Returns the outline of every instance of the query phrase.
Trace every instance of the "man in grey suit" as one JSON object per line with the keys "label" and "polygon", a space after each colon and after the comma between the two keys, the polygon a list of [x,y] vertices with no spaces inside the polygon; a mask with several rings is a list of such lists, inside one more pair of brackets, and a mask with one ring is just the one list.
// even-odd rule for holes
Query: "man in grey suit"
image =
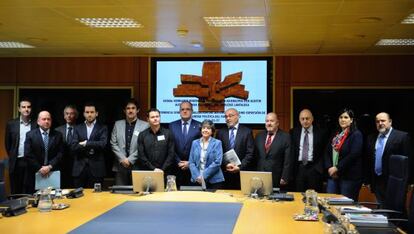
{"label": "man in grey suit", "polygon": [[115,178],[115,185],[128,185],[132,184],[131,177],[131,170],[136,169],[134,165],[138,157],[138,146],[137,141],[139,133],[143,131],[149,127],[148,123],[138,119],[137,115],[139,112],[139,107],[138,102],[134,99],[130,99],[124,107],[125,119],[116,121],[113,129],[110,142],[112,150],[115,156],[112,170],[116,173]]}
{"label": "man in grey suit", "polygon": [[73,138],[74,130],[78,116],[78,111],[75,105],[66,105],[63,111],[64,119],[66,123],[56,128],[55,130],[61,133],[63,137],[64,149],[62,162],[61,169],[61,178],[62,188],[73,188],[73,182],[71,174],[72,172],[74,154],[70,147],[71,142]]}
{"label": "man in grey suit", "polygon": [[279,121],[277,117],[276,113],[268,113],[266,117],[266,122],[265,124],[266,130],[261,132],[256,136],[255,143],[256,156],[258,159],[258,171],[267,171],[272,172],[273,187],[286,186],[289,181],[291,172],[291,165],[290,148],[291,146],[289,134],[279,129]]}
{"label": "man in grey suit", "polygon": [[19,103],[18,110],[20,114],[18,118],[11,120],[7,123],[5,135],[5,147],[8,155],[9,165],[9,175],[11,187],[11,193],[14,194],[27,193],[28,191],[26,183],[27,179],[27,162],[24,157],[24,144],[27,132],[36,128],[37,126],[36,121],[31,121],[31,114],[32,106],[31,101],[25,98],[22,98]]}

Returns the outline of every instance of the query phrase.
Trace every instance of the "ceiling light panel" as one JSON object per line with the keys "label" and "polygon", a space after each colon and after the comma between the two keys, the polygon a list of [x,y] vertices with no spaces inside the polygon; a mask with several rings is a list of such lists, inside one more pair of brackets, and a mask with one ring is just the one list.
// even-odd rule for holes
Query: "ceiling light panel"
{"label": "ceiling light panel", "polygon": [[378,46],[413,46],[414,44],[414,39],[382,39],[375,44]]}
{"label": "ceiling light panel", "polygon": [[142,24],[139,23],[133,19],[129,18],[76,18],[76,20],[90,27],[95,28],[141,28]]}
{"label": "ceiling light panel", "polygon": [[0,48],[34,48],[34,46],[19,42],[11,41],[0,41]]}
{"label": "ceiling light panel", "polygon": [[174,48],[175,46],[169,42],[161,41],[124,41],[123,43],[128,46],[136,48]]}
{"label": "ceiling light panel", "polygon": [[244,27],[261,26],[265,26],[265,22],[264,17],[203,17],[209,26],[216,27]]}
{"label": "ceiling light panel", "polygon": [[401,23],[402,24],[414,24],[414,13],[411,14],[404,19]]}
{"label": "ceiling light panel", "polygon": [[235,48],[239,48],[264,47],[268,47],[270,46],[269,41],[222,41],[222,43],[224,47]]}

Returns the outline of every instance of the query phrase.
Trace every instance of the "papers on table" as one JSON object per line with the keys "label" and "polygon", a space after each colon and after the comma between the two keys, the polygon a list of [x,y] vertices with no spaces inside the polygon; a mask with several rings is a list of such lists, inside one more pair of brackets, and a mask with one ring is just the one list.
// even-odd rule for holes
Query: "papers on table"
{"label": "papers on table", "polygon": [[351,223],[358,226],[362,226],[366,225],[371,226],[379,226],[388,225],[388,220],[386,216],[379,214],[353,214],[349,213],[344,215],[349,219]]}
{"label": "papers on table", "polygon": [[327,201],[329,205],[350,205],[354,204],[354,203],[353,199],[352,199],[344,196],[342,197],[335,197],[327,198]]}
{"label": "papers on table", "polygon": [[232,149],[228,151],[223,154],[223,160],[224,160],[226,164],[231,163],[237,166],[242,164],[241,163],[241,162],[239,158],[234,150],[235,149]]}
{"label": "papers on table", "polygon": [[353,213],[371,213],[372,211],[372,209],[366,207],[360,206],[341,206],[337,209],[342,213],[340,214]]}

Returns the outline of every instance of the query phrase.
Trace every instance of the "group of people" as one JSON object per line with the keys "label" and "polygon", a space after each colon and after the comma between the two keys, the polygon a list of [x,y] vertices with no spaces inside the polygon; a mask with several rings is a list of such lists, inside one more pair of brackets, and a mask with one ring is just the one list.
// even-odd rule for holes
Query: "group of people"
{"label": "group of people", "polygon": [[[362,134],[356,127],[356,119],[353,111],[349,109],[342,109],[338,115],[338,124],[333,136],[329,136],[327,131],[313,124],[313,115],[309,109],[302,110],[299,115],[300,126],[294,128],[288,133],[280,129],[277,113],[267,113],[265,120],[265,129],[254,136],[252,130],[239,123],[240,113],[233,107],[225,111],[226,126],[216,132],[215,124],[210,120],[198,121],[192,118],[193,106],[190,102],[184,101],[179,106],[180,119],[170,123],[168,128],[162,127],[160,111],[154,108],[147,111],[147,121],[138,120],[139,106],[136,100],[131,99],[124,106],[125,119],[115,122],[109,141],[114,157],[113,170],[115,174],[115,185],[131,185],[131,170],[145,170],[164,171],[165,175],[176,174],[178,186],[202,184],[211,189],[240,189],[240,171],[265,171],[272,172],[273,186],[287,190],[300,191],[312,189],[323,193],[323,182],[327,179],[326,192],[342,194],[356,200],[362,183],[369,183],[379,201],[384,201],[389,164],[389,158],[391,154],[410,155],[410,140],[407,133],[392,128],[392,121],[388,113],[382,112],[376,116],[377,133],[369,137],[366,145]],[[49,111],[41,111],[38,115],[37,122],[30,120],[31,101],[24,99],[19,102],[20,117],[7,123],[5,142],[9,158],[9,169],[12,193],[30,193],[34,191],[34,182],[35,172],[47,177],[51,171],[61,170],[62,181],[69,181],[62,187],[92,187],[94,183],[102,183],[106,172],[104,151],[108,140],[108,128],[97,121],[98,111],[94,103],[86,103],[83,108],[84,122],[76,125],[78,112],[75,106],[69,105],[64,108],[65,124],[55,129],[51,129],[52,119]],[[223,155],[232,149],[240,159],[240,163],[229,161]],[[363,170],[370,172],[364,174]]]}

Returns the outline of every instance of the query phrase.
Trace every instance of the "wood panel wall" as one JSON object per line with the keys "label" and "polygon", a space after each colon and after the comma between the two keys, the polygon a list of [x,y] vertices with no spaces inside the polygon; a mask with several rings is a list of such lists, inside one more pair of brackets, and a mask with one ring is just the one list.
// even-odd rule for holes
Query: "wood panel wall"
{"label": "wood panel wall", "polygon": [[[290,129],[291,103],[291,87],[340,86],[414,86],[414,56],[393,55],[391,56],[278,56],[274,57],[275,64],[273,73],[274,77],[274,110],[279,116],[281,128],[286,130]],[[0,58],[0,85],[10,85],[15,86],[19,85],[54,86],[66,85],[75,86],[89,86],[93,85],[100,86],[114,86],[118,85],[134,87],[134,96],[139,100],[142,111],[140,117],[145,118],[144,110],[149,109],[149,57],[118,57],[100,58],[69,57],[67,58]]]}

